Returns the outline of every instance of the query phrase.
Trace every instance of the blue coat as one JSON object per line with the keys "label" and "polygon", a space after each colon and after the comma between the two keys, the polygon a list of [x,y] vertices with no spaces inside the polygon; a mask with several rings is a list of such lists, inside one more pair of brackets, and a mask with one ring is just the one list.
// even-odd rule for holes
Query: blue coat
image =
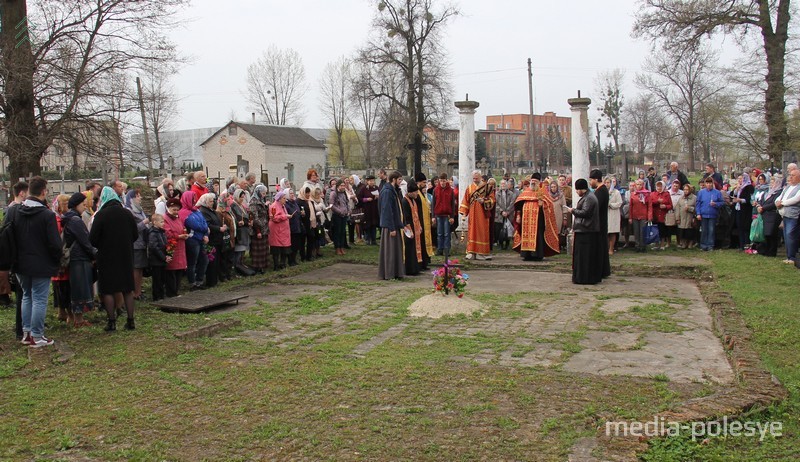
{"label": "blue coat", "polygon": [[[718,209],[724,204],[724,200],[720,191],[716,189],[709,190],[703,187],[697,194],[697,199],[695,208],[696,214],[701,216],[703,218],[717,218],[718,214]],[[711,200],[715,203],[713,207],[710,203]]]}
{"label": "blue coat", "polygon": [[403,227],[403,223],[401,219],[400,206],[396,190],[391,184],[387,183],[381,190],[379,197],[380,214],[380,227],[388,229],[391,231],[401,230]]}
{"label": "blue coat", "polygon": [[184,223],[187,229],[194,232],[190,238],[202,241],[205,236],[209,234],[209,230],[207,222],[201,212],[197,210],[188,215]]}

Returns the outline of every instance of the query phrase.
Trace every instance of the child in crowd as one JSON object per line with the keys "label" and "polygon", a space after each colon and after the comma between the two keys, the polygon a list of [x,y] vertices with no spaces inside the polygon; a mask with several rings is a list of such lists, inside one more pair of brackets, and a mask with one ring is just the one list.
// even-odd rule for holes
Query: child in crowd
{"label": "child in crowd", "polygon": [[148,262],[151,270],[152,282],[152,301],[162,300],[165,296],[165,265],[170,262],[172,258],[167,251],[167,239],[164,228],[164,219],[163,215],[157,214],[153,214],[151,218],[152,228],[148,234]]}

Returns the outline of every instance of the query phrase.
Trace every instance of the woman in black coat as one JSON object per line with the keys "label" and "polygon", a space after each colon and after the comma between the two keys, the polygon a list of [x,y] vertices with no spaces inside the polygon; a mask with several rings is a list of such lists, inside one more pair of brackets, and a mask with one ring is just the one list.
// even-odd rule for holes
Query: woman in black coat
{"label": "woman in black coat", "polygon": [[102,191],[99,208],[94,218],[89,237],[90,242],[97,250],[98,286],[108,317],[106,331],[116,331],[115,294],[122,294],[127,312],[126,330],[135,330],[134,316],[133,244],[139,236],[136,222],[130,212],[124,208],[114,190],[105,186]]}
{"label": "woman in black coat", "polygon": [[219,280],[220,261],[222,253],[223,239],[223,233],[227,230],[227,226],[223,224],[221,219],[215,210],[215,198],[211,192],[200,197],[199,201],[202,205],[198,208],[205,219],[210,231],[209,236],[209,245],[214,249],[213,253],[208,255],[209,262],[206,271],[206,279],[205,283],[206,287],[212,287],[216,286]]}
{"label": "woman in black coat", "polygon": [[758,204],[758,211],[762,216],[765,241],[758,246],[758,253],[765,256],[773,257],[777,256],[777,249],[783,232],[779,229],[782,219],[777,210],[775,202],[782,192],[782,178],[779,174],[772,177],[769,190]]}
{"label": "woman in black coat", "polygon": [[90,326],[89,322],[84,320],[83,313],[93,310],[93,295],[92,291],[93,279],[93,270],[92,266],[96,254],[96,250],[89,241],[89,232],[81,217],[86,208],[86,197],[81,193],[75,193],[70,198],[68,202],[69,211],[62,218],[65,244],[71,249],[70,253],[69,266],[71,305],[75,327]]}

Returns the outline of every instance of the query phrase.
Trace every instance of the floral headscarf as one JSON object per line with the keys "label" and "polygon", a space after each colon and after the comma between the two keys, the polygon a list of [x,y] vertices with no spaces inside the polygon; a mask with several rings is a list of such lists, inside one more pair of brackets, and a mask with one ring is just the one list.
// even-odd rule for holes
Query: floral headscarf
{"label": "floral headscarf", "polygon": [[98,211],[100,210],[107,204],[114,201],[120,202],[120,199],[116,192],[111,188],[106,186],[102,189],[98,207]]}
{"label": "floral headscarf", "polygon": [[258,184],[255,188],[252,196],[250,200],[250,204],[257,203],[264,205],[267,205],[267,198],[268,190],[267,186],[262,184]]}

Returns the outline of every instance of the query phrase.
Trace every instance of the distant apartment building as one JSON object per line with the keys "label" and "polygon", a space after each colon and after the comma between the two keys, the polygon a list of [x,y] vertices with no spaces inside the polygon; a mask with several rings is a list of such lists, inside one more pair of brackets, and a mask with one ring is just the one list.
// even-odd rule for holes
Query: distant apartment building
{"label": "distant apartment building", "polygon": [[[456,167],[458,163],[459,145],[459,130],[455,129],[441,128],[437,128],[426,126],[423,132],[424,142],[429,145],[429,149],[423,152],[423,165],[427,167],[429,172],[434,173],[450,173],[454,163]],[[447,164],[451,164],[449,169]]]}
{"label": "distant apartment building", "polygon": [[[569,149],[571,137],[571,118],[557,116],[555,112],[546,112],[540,115],[534,113],[532,131],[529,130],[530,120],[530,114],[512,114],[490,115],[486,117],[486,130],[479,131],[485,139],[487,154],[491,163],[496,167],[511,171],[536,169],[540,164],[542,158],[547,159],[548,169],[557,168],[561,153],[556,151]],[[529,143],[529,137],[532,133],[534,144],[534,154],[531,158]]]}
{"label": "distant apartment building", "polygon": [[[179,167],[184,164],[198,164],[203,162],[203,150],[200,145],[221,127],[201,128],[159,132],[163,159],[166,165],[168,158],[172,157],[175,166]],[[132,134],[130,150],[132,156],[138,159],[145,159],[144,138],[142,133]],[[158,168],[160,161],[157,151],[157,144],[154,136],[151,132],[149,139],[154,168]]]}

